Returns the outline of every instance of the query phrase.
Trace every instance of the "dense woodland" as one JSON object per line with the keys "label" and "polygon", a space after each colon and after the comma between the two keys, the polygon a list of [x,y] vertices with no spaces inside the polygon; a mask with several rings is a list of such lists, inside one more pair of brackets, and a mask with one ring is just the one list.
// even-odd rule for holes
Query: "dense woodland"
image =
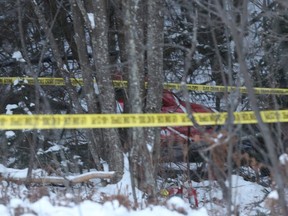
{"label": "dense woodland", "polygon": [[[279,95],[256,95],[251,87],[280,88],[288,88],[288,5],[287,0],[99,0],[0,0],[0,77],[33,77],[36,81],[38,77],[60,77],[65,79],[65,86],[57,86],[27,85],[20,83],[1,85],[0,106],[1,115],[11,111],[15,114],[32,114],[116,113],[115,100],[120,97],[125,101],[124,113],[159,113],[161,108],[163,83],[168,82],[209,85],[244,86],[248,89],[248,95],[239,92],[207,93],[193,91],[179,90],[174,91],[181,99],[206,105],[218,111],[230,112],[248,110],[254,110],[259,123],[256,125],[234,126],[230,123],[222,127],[227,133],[249,135],[262,134],[263,146],[270,165],[275,168],[272,174],[275,184],[280,188],[285,186],[285,179],[277,169],[278,165],[277,156],[285,151],[283,144],[288,137],[287,124],[264,124],[259,114],[259,110],[270,110],[287,109],[287,96]],[[67,130],[28,130],[8,132],[0,130],[1,148],[0,163],[8,167],[19,168],[29,167],[28,178],[33,168],[42,168],[58,174],[78,173],[91,169],[103,170],[103,164],[107,163],[110,169],[117,173],[112,181],[117,183],[122,177],[124,165],[123,153],[128,154],[135,184],[153,197],[157,194],[156,176],[159,170],[160,152],[160,128],[147,128]],[[116,89],[112,84],[112,79],[121,79],[129,81],[127,88]],[[83,86],[74,86],[70,81],[74,78],[83,78]],[[283,211],[287,212],[284,195],[280,193]],[[19,58],[14,54],[20,52],[23,58]]]}

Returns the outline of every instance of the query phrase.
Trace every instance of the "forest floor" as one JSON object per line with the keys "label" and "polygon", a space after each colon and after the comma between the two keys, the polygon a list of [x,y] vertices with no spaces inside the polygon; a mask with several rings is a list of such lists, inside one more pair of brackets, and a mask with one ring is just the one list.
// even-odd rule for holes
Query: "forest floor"
{"label": "forest floor", "polygon": [[[167,197],[161,197],[160,201],[156,204],[147,204],[142,191],[136,190],[137,200],[137,208],[132,193],[130,175],[128,167],[126,166],[123,178],[119,183],[103,185],[99,179],[90,180],[88,184],[76,184],[70,187],[56,186],[57,185],[44,186],[34,185],[28,188],[23,184],[17,184],[6,181],[2,179],[0,183],[0,216],[21,215],[30,216],[34,215],[53,216],[59,215],[86,216],[92,215],[103,216],[113,215],[122,216],[150,216],[151,214],[159,216],[168,216],[187,215],[191,216],[224,215],[228,213],[227,205],[222,198],[222,192],[217,182],[207,180],[199,182],[191,182],[193,189],[197,195],[192,201],[183,193],[182,199],[178,196]],[[231,210],[234,215],[269,215],[269,204],[266,197],[277,200],[277,194],[269,187],[265,187],[254,182],[244,180],[240,175],[232,175],[230,181],[232,200]],[[9,173],[17,172],[18,177],[27,175],[27,169],[23,170],[10,169],[0,166],[0,177]],[[166,187],[162,180],[158,180],[162,182],[162,191]],[[197,198],[198,206],[196,209],[194,199]]]}

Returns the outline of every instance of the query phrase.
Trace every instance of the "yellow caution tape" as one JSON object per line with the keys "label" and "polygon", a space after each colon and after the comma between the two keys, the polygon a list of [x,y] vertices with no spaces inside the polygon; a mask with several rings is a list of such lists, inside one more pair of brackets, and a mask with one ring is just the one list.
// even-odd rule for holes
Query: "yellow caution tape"
{"label": "yellow caution tape", "polygon": [[[213,92],[234,92],[238,91],[241,93],[247,93],[247,91],[246,87],[222,86],[214,86],[195,84],[186,84],[187,89],[193,91]],[[288,95],[288,89],[284,88],[260,88],[256,87],[254,88],[255,94],[265,94],[284,95]],[[164,83],[164,88],[167,89],[182,89],[181,84],[175,83]]]}
{"label": "yellow caution tape", "polygon": [[[30,129],[57,129],[68,128],[72,129],[83,128],[117,128],[140,127],[156,127],[179,126],[192,126],[193,124],[187,116],[187,114],[181,113],[174,114],[168,113],[163,113],[159,114],[71,114],[63,115],[59,114],[45,115],[0,115],[0,129],[5,130]],[[199,125],[222,125],[226,123],[227,119],[227,113],[195,113],[193,116]],[[263,121],[267,123],[282,122],[288,122],[288,110],[283,110],[279,111],[262,111],[261,114]],[[233,113],[233,124],[252,124],[257,123],[257,121],[253,111],[246,112],[237,112]]]}
{"label": "yellow caution tape", "polygon": [[[220,86],[214,86],[195,84],[186,84],[187,89],[192,91],[213,92],[233,92],[238,91],[241,93],[247,93],[246,87]],[[0,77],[0,84],[19,84],[17,83],[23,84],[34,85],[36,81],[34,78],[28,77]],[[256,94],[265,94],[284,95],[288,95],[288,88],[261,88],[255,87],[254,90]],[[65,82],[63,78],[45,78],[41,77],[36,79],[39,85],[65,86]],[[173,89],[178,90],[182,88],[182,85],[178,83],[164,83],[164,89]],[[113,80],[114,87],[119,88],[126,88],[128,84],[127,81]],[[83,80],[81,79],[72,78],[71,81],[72,85],[83,85]]]}
{"label": "yellow caution tape", "polygon": [[[65,86],[65,82],[63,78],[39,78],[35,79],[30,77],[0,77],[0,84],[22,84],[33,85],[37,82],[40,85],[46,85],[61,86]],[[71,81],[72,85],[76,86],[77,85],[83,85],[83,79],[79,79],[73,78]]]}

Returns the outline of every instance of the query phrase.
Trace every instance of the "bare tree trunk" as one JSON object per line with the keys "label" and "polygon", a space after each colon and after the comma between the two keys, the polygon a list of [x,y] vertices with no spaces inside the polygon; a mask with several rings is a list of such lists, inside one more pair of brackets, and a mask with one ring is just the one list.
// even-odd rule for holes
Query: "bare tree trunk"
{"label": "bare tree trunk", "polygon": [[[91,65],[89,59],[87,51],[87,42],[83,26],[85,23],[83,17],[81,20],[81,12],[78,7],[75,0],[70,0],[71,7],[73,19],[73,25],[75,33],[74,38],[77,48],[77,52],[83,80],[83,85],[84,93],[88,110],[87,109],[88,113],[95,113],[99,112],[99,108],[97,104],[97,98],[94,87],[93,74],[93,70]],[[97,170],[104,170],[100,162],[100,158],[103,146],[100,144],[102,143],[101,138],[101,130],[94,130],[90,129],[92,130],[87,130],[87,136],[89,140],[89,148],[93,159],[96,165]]]}
{"label": "bare tree trunk", "polygon": [[[106,1],[101,0],[99,1],[86,0],[84,5],[82,1],[76,0],[78,6],[87,27],[88,27],[92,46],[92,54],[96,71],[95,75],[99,91],[99,100],[101,113],[115,113],[115,96],[111,78],[111,72],[109,69],[108,35],[108,27],[107,8]],[[116,175],[112,180],[112,182],[117,182],[122,178],[124,166],[123,152],[121,148],[121,144],[119,135],[117,129],[102,129],[103,141],[101,144],[104,150],[101,155],[101,157],[109,161],[109,169],[115,171]]]}
{"label": "bare tree trunk", "polygon": [[[119,50],[120,65],[120,69],[122,77],[123,80],[127,81],[128,79],[128,54],[126,48],[126,43],[128,43],[127,37],[127,33],[125,30],[125,20],[124,22],[125,16],[124,14],[125,10],[125,6],[124,0],[120,0],[115,2],[114,1],[115,15],[115,24],[117,32],[117,39]],[[122,139],[122,145],[125,152],[129,152],[131,148],[131,144],[130,141],[132,140],[131,137],[130,129],[126,128],[122,128],[124,129],[120,129],[120,135]],[[129,110],[129,106],[128,91],[126,88],[122,88],[124,89],[119,90],[120,96],[123,98],[124,102],[124,107],[123,112],[128,114]]]}
{"label": "bare tree trunk", "polygon": [[[129,111],[132,113],[143,113],[143,101],[142,97],[144,84],[143,75],[144,69],[143,30],[143,6],[143,1],[138,1],[126,0],[123,4],[125,13],[125,17],[126,43],[126,47],[128,60],[129,74],[128,76],[129,80],[128,86],[129,106]],[[154,197],[154,187],[155,183],[153,175],[152,161],[147,147],[145,142],[144,129],[136,127],[130,129],[131,139],[130,164],[130,168],[132,176],[132,183],[144,191],[150,196]],[[137,202],[135,194],[134,195],[135,202],[136,200]]]}
{"label": "bare tree trunk", "polygon": [[[147,34],[147,59],[148,79],[147,89],[146,104],[145,111],[148,113],[160,113],[162,104],[162,95],[164,79],[163,70],[163,46],[164,42],[163,29],[164,25],[163,12],[161,9],[163,6],[163,0],[150,0],[146,2],[148,7]],[[160,128],[154,128],[146,128],[146,146],[150,146],[153,152],[148,152],[150,155],[152,163],[151,165],[153,170],[148,172],[154,173],[154,182],[157,174],[157,166],[159,161],[160,153]],[[153,187],[153,193],[156,194],[156,181]]]}
{"label": "bare tree trunk", "polygon": [[[108,29],[107,6],[105,0],[97,0],[89,3],[89,5],[92,5],[95,24],[95,29],[92,25],[91,34],[91,39],[92,43],[93,53],[94,62],[96,70],[96,78],[100,93],[100,105],[102,113],[115,113],[115,97],[114,88],[112,82],[111,72],[109,69],[108,35]],[[121,148],[121,144],[119,134],[117,129],[103,129],[104,142],[107,149],[107,156],[109,163],[109,169],[116,172],[115,178],[113,178],[113,182],[117,182],[122,178],[124,167],[124,163],[123,152]]]}

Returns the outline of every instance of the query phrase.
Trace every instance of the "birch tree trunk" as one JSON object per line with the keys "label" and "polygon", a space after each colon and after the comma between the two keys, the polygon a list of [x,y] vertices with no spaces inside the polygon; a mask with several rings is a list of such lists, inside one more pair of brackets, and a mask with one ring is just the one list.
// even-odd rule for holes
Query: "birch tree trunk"
{"label": "birch tree trunk", "polygon": [[[143,40],[142,33],[143,29],[142,29],[139,21],[137,16],[139,13],[139,1],[128,0],[124,0],[123,3],[125,15],[124,22],[125,22],[126,40],[126,46],[128,62],[128,87],[129,109],[130,113],[142,113],[143,102],[141,96],[141,81],[139,78],[142,71],[143,61],[144,57],[143,53],[139,52],[140,47],[142,43],[138,43]],[[134,185],[140,188],[145,188],[144,181],[142,182],[143,178],[144,180],[143,174],[144,174],[142,166],[144,162],[143,155],[142,148],[145,147],[144,142],[144,129],[136,127],[135,128],[131,128],[129,133],[131,140],[127,142],[129,142],[131,147],[130,154],[130,168],[132,185]],[[134,199],[136,199],[135,192],[134,194]]]}
{"label": "birch tree trunk", "polygon": [[[96,69],[96,78],[100,94],[99,96],[100,102],[101,112],[105,114],[106,113],[115,113],[115,97],[114,88],[112,82],[111,72],[109,69],[108,35],[108,31],[107,4],[106,6],[107,1],[103,0],[91,0],[88,5],[92,5],[94,18],[95,26],[91,25],[91,38],[93,53],[94,64]],[[120,138],[117,129],[103,129],[104,144],[107,151],[106,154],[109,164],[109,169],[116,172],[115,178],[113,179],[113,183],[118,181],[122,178],[124,165],[123,151],[122,153]]]}
{"label": "birch tree trunk", "polygon": [[[160,1],[141,1],[125,0],[123,3],[125,15],[126,50],[128,62],[128,85],[129,111],[132,113],[142,113],[144,106],[143,96],[145,92],[144,87],[145,80],[144,71],[145,47],[147,50],[148,87],[147,94],[147,102],[145,111],[150,112],[159,112],[161,108],[163,81],[162,70],[163,52],[161,45],[163,42],[163,36],[162,32],[163,20],[159,13],[160,11]],[[146,192],[149,198],[155,198],[156,194],[156,188],[155,173],[156,167],[153,160],[152,153],[148,150],[152,145],[158,158],[159,152],[160,133],[159,129],[149,129],[146,131],[142,128],[131,128],[129,133],[131,137],[130,166],[133,178],[132,181],[137,187]],[[144,43],[146,38],[147,44]]]}
{"label": "birch tree trunk", "polygon": [[[164,78],[163,71],[163,48],[164,38],[163,31],[164,25],[163,12],[161,8],[163,7],[163,0],[148,0],[147,3],[148,14],[147,27],[147,59],[148,79],[145,112],[150,113],[160,113],[162,104],[162,95]],[[159,161],[160,151],[160,128],[153,127],[146,129],[146,146],[150,146],[153,152],[149,152],[151,158],[153,169],[151,171],[156,178],[157,166]]]}

